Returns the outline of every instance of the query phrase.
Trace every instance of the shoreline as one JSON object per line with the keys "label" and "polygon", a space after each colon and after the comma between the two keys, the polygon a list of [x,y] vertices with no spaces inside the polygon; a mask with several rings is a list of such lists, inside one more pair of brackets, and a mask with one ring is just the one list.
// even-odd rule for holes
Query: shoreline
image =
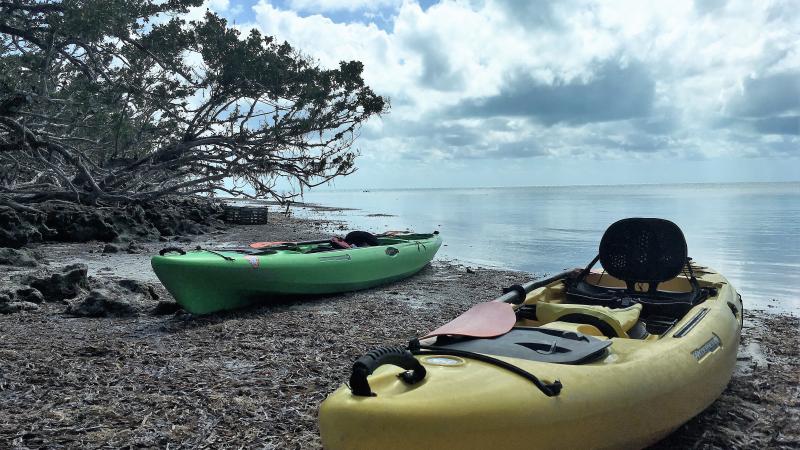
{"label": "shoreline", "polygon": [[[43,303],[39,309],[0,316],[0,411],[0,447],[22,448],[44,446],[133,445],[162,447],[166,445],[319,448],[316,418],[319,403],[346,380],[353,361],[376,346],[399,345],[452,319],[475,303],[495,298],[504,286],[534,278],[531,274],[437,259],[412,278],[370,290],[249,308],[205,317],[182,314],[153,315],[149,310],[127,318],[83,318],[64,315],[64,303]],[[727,390],[712,406],[654,447],[791,447],[800,445],[800,390],[797,383],[799,317],[747,310],[736,373]],[[139,254],[102,254],[104,243],[62,244],[37,244],[31,247],[48,262],[41,269],[51,270],[79,260],[90,263],[90,280],[124,276],[152,284],[160,299],[169,300],[169,294],[152,277],[148,257],[171,243],[188,247],[270,240],[300,240],[324,238],[347,229],[346,224],[338,220],[295,218],[273,212],[267,225],[234,226],[207,234],[165,242],[142,242]],[[0,280],[25,271],[0,266]]]}

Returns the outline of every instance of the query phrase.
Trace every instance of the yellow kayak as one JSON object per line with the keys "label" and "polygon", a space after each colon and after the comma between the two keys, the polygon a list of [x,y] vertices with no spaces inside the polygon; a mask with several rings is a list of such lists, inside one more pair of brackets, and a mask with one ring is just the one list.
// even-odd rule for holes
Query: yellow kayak
{"label": "yellow kayak", "polygon": [[546,282],[512,286],[499,302],[484,303],[439,330],[411,343],[408,349],[381,349],[370,353],[355,363],[349,385],[339,388],[320,406],[319,423],[324,448],[333,449],[456,448],[460,449],[605,448],[641,448],[656,442],[712,404],[728,384],[734,367],[742,323],[742,302],[734,287],[721,275],[686,258],[685,239],[675,224],[659,219],[625,219],[612,225],[603,237],[598,258],[604,270],[578,269]]}

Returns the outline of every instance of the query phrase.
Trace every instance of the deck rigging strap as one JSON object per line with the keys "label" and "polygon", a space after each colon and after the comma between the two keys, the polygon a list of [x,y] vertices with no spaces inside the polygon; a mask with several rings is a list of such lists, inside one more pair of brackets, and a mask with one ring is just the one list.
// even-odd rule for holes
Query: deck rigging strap
{"label": "deck rigging strap", "polygon": [[559,395],[563,387],[562,383],[557,379],[552,383],[546,383],[542,381],[537,377],[526,370],[504,361],[487,355],[467,351],[451,349],[433,346],[421,345],[418,339],[414,339],[409,342],[409,349],[413,355],[443,355],[456,356],[468,358],[491,364],[509,371],[518,375],[530,381],[543,393],[550,398]]}
{"label": "deck rigging strap", "polygon": [[198,251],[203,251],[211,253],[221,257],[226,260],[230,261],[234,261],[234,258],[224,255],[216,251],[208,249],[204,249],[200,246],[197,246],[196,249]]}
{"label": "deck rigging strap", "polygon": [[687,257],[686,264],[686,268],[688,272],[688,275],[689,281],[693,288],[698,289],[699,289],[699,283],[698,283],[693,271],[692,266],[692,259],[691,257]]}

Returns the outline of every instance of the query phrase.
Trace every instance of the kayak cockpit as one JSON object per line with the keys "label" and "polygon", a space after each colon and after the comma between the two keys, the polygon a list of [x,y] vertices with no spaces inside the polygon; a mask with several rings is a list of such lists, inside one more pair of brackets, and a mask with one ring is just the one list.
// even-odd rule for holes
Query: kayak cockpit
{"label": "kayak cockpit", "polygon": [[[601,240],[597,257],[576,276],[565,281],[565,303],[593,305],[616,309],[638,305],[645,328],[633,329],[635,336],[644,337],[648,334],[661,334],[686,315],[692,308],[706,300],[715,291],[700,285],[694,273],[685,238],[679,227],[669,220],[650,218],[628,218],[614,223],[606,231]],[[604,269],[599,275],[590,270],[599,261]]]}
{"label": "kayak cockpit", "polygon": [[663,308],[654,310],[649,302],[657,301],[647,297],[647,292],[637,291],[633,293],[627,291],[625,282],[605,272],[593,271],[584,278],[586,283],[612,290],[620,296],[631,300],[627,307],[619,304],[594,304],[584,303],[582,298],[576,298],[570,295],[570,286],[573,280],[568,279],[556,281],[535,289],[526,295],[525,300],[515,310],[517,318],[516,326],[554,327],[569,329],[586,334],[611,338],[656,339],[670,331],[680,321],[695,311],[695,306],[718,300],[720,290],[726,283],[720,275],[701,266],[691,263],[691,267],[696,279],[692,281],[685,273],[659,284],[659,288],[672,293],[691,293],[694,282],[702,295],[698,302],[687,309],[684,304],[671,310]]}
{"label": "kayak cockpit", "polygon": [[404,244],[428,240],[437,235],[438,231],[429,234],[419,233],[407,233],[393,232],[377,235],[362,231],[352,231],[343,238],[334,236],[326,240],[320,240],[300,242],[259,242],[250,244],[251,248],[258,249],[260,254],[267,254],[279,251],[294,253],[305,254],[349,250],[354,250],[372,247],[388,246]]}
{"label": "kayak cockpit", "polygon": [[[643,314],[670,317],[681,317],[708,296],[708,291],[700,287],[693,273],[684,235],[677,225],[667,220],[652,218],[628,218],[616,222],[607,229],[601,240],[597,257],[575,277],[568,281],[566,295],[569,302],[606,306],[614,308],[627,307],[634,304],[643,305]],[[593,266],[599,261],[608,274],[623,283],[623,287],[610,287],[600,284],[601,276],[595,284],[586,280]],[[676,291],[663,289],[661,284],[675,279],[683,273],[688,281],[688,290]]]}

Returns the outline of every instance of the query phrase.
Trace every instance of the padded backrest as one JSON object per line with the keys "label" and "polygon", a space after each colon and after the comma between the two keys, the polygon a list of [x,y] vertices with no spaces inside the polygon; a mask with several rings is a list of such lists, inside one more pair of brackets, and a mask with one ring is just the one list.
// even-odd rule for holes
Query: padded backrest
{"label": "padded backrest", "polygon": [[680,274],[687,261],[687,245],[683,234],[679,227],[671,221],[655,218],[627,218],[616,222],[607,229],[601,240],[599,252],[599,260],[603,267],[610,275],[627,282],[637,282],[658,283],[669,280]]}

